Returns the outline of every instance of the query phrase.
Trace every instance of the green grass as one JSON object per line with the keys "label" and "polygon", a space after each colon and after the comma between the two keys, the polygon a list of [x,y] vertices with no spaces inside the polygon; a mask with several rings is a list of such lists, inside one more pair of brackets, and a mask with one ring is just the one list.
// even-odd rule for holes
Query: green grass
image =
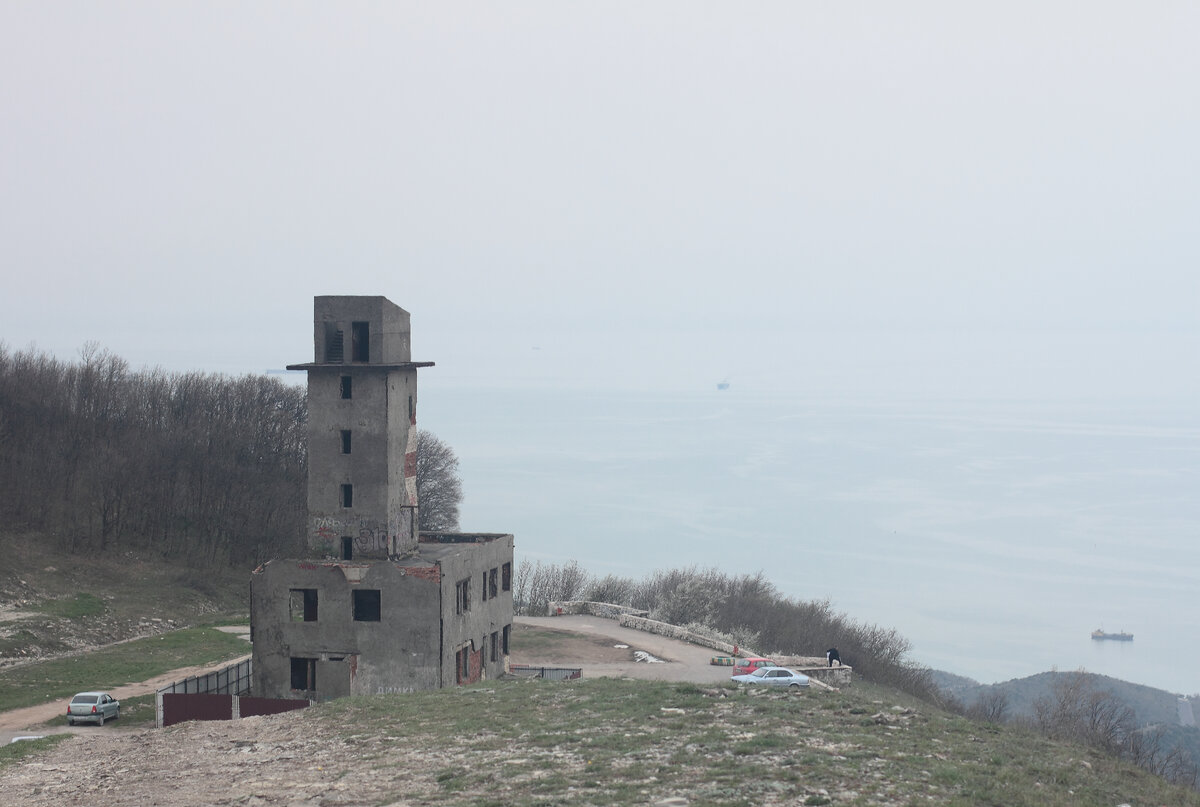
{"label": "green grass", "polygon": [[55,618],[77,620],[103,613],[106,609],[105,603],[101,598],[89,593],[79,593],[72,597],[46,600],[30,609]]}
{"label": "green grass", "polygon": [[1010,805],[1147,804],[1200,805],[1200,794],[1172,787],[1160,779],[1086,748],[1052,741],[1028,732],[978,724],[884,688],[857,685],[841,692],[762,693],[723,687],[609,679],[587,679],[575,682],[507,681],[408,695],[346,698],[297,713],[297,734],[330,745],[349,744],[385,779],[402,774],[391,761],[393,748],[418,749],[431,763],[407,795],[426,804],[559,804],[567,794],[579,805],[643,804],[682,794],[694,805],[752,805],[764,803],[863,805]]}
{"label": "green grass", "polygon": [[70,734],[51,735],[34,740],[25,740],[16,743],[0,746],[0,771],[5,768],[29,757],[39,755],[71,736]]}
{"label": "green grass", "polygon": [[97,689],[103,690],[142,681],[178,668],[220,662],[247,654],[250,648],[244,640],[210,627],[185,629],[107,647],[84,655],[55,659],[0,671],[0,712],[69,697],[79,691]]}

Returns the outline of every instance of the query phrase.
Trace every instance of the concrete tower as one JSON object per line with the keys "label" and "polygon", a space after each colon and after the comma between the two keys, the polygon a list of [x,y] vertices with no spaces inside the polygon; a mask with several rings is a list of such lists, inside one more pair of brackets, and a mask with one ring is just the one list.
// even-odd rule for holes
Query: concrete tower
{"label": "concrete tower", "polygon": [[264,697],[322,700],[344,696],[404,692],[466,684],[501,675],[507,669],[513,612],[513,535],[505,533],[419,533],[415,484],[417,369],[433,363],[410,361],[409,313],[380,296],[323,296],[314,298],[314,362],[288,366],[308,373],[308,557],[268,561],[251,575],[251,625],[253,645],[253,692]]}
{"label": "concrete tower", "polygon": [[415,553],[419,541],[416,484],[416,442],[417,368],[433,366],[433,362],[411,362],[409,313],[381,296],[318,296],[314,298],[314,362],[287,367],[308,372],[308,544],[311,554],[345,560],[396,557]]}

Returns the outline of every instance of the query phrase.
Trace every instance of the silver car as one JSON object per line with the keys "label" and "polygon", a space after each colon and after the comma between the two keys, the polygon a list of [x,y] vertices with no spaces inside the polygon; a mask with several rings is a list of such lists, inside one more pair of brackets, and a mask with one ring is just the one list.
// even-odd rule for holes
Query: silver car
{"label": "silver car", "polygon": [[784,667],[760,667],[751,673],[731,677],[734,682],[756,685],[763,685],[777,687],[809,687],[809,677]]}
{"label": "silver car", "polygon": [[94,691],[76,694],[69,703],[66,714],[68,724],[72,726],[78,723],[95,722],[103,726],[106,719],[116,719],[120,717],[120,703],[106,692]]}

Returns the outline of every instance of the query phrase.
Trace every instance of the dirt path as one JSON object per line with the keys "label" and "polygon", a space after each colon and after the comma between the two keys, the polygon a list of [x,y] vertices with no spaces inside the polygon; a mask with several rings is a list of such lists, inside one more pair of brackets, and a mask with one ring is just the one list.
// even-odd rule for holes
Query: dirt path
{"label": "dirt path", "polygon": [[[49,727],[41,725],[65,712],[66,698],[35,706],[0,712],[0,746],[9,743],[13,737],[35,734],[80,733],[95,729],[92,725],[74,727],[62,726]],[[118,700],[154,693],[158,689],[175,681],[210,672],[242,661],[250,657],[246,655],[216,664],[200,665],[176,669],[144,681],[106,690]],[[248,628],[240,626],[218,628],[226,632],[248,636]],[[120,720],[113,727],[120,727]]]}
{"label": "dirt path", "polygon": [[[72,727],[64,726],[48,727],[41,725],[65,712],[66,698],[35,706],[18,709],[0,713],[0,745],[10,742],[13,736],[22,736],[30,734],[75,733],[88,730],[91,726]],[[177,669],[144,681],[106,690],[118,700],[154,693],[158,688],[179,680],[213,671],[240,662],[250,657],[247,655],[215,665],[202,665]],[[119,720],[114,726],[120,726]]]}

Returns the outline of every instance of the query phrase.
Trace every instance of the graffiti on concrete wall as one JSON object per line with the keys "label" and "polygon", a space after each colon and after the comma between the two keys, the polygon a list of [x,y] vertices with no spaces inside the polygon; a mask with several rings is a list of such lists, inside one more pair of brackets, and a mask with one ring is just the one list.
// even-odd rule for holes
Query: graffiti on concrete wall
{"label": "graffiti on concrete wall", "polygon": [[315,516],[310,521],[310,546],[326,555],[339,556],[342,539],[348,537],[352,539],[355,553],[386,552],[389,545],[387,527],[365,517],[344,519],[330,516]]}
{"label": "graffiti on concrete wall", "polygon": [[380,695],[389,694],[408,694],[416,691],[414,687],[410,686],[378,686],[377,689],[376,694]]}

